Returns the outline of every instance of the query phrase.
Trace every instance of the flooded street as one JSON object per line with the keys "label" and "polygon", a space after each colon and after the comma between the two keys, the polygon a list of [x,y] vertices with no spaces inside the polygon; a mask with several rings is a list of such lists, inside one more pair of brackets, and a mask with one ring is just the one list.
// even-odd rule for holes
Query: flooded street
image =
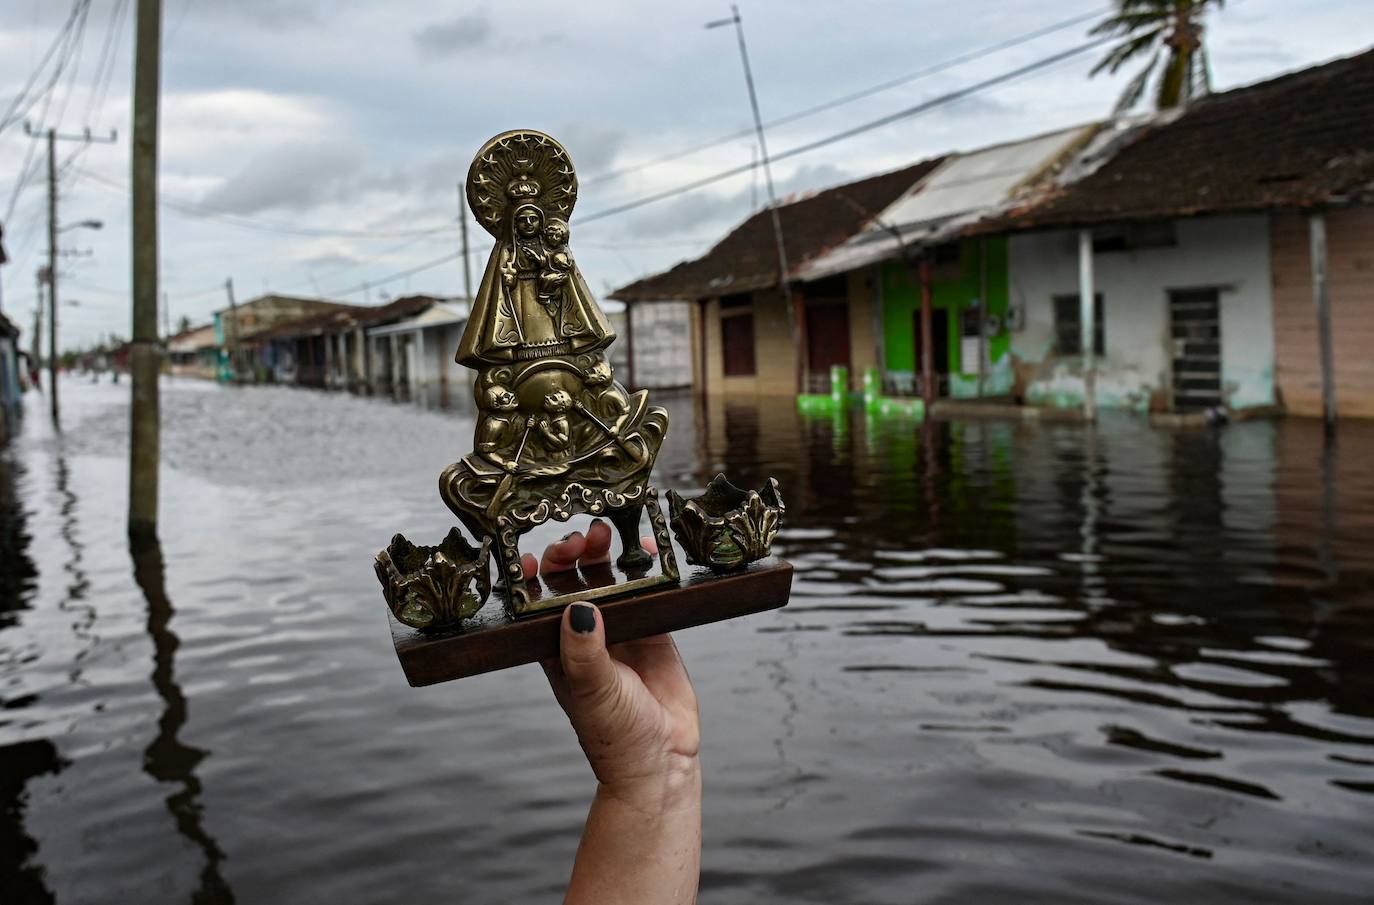
{"label": "flooded street", "polygon": [[[1374,875],[1374,423],[1346,423],[1329,451],[1315,422],[1254,422],[1203,432],[1154,431],[1131,419],[1083,425],[968,422],[924,425],[861,414],[805,421],[785,402],[698,411],[689,397],[668,398],[672,421],[657,480],[666,487],[699,488],[720,469],[747,486],[777,476],[789,509],[776,549],[798,569],[790,607],[677,636],[701,699],[706,786],[702,902],[1369,902]],[[398,903],[558,901],[595,783],[539,668],[531,666],[424,689],[408,688],[392,649],[371,557],[396,532],[435,544],[453,523],[435,489],[440,470],[472,447],[466,416],[282,387],[227,389],[187,380],[164,382],[162,517],[165,595],[140,591],[125,543],[128,386],[69,379],[63,384],[64,433],[51,431],[43,397],[29,394],[27,423],[0,460],[0,882],[4,902]],[[551,524],[526,549],[568,530]]]}

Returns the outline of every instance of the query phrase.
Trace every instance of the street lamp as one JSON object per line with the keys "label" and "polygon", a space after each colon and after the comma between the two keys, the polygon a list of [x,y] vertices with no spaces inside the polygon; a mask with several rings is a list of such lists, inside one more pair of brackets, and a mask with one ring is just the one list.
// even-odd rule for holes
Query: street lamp
{"label": "street lamp", "polygon": [[[52,183],[50,183],[49,252],[49,264],[46,270],[49,295],[49,368],[51,413],[54,423],[58,422],[59,414],[58,392],[57,317],[58,304],[57,297],[57,259],[58,255],[56,237],[60,233],[74,228],[102,229],[104,224],[101,220],[91,219],[79,221],[60,228],[55,226],[55,207],[51,205],[55,196],[51,190]],[[50,158],[52,147],[52,133],[49,132]]]}

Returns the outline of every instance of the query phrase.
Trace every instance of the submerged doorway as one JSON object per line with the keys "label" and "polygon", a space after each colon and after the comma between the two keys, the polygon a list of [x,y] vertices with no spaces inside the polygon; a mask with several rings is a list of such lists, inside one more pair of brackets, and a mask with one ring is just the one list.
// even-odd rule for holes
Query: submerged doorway
{"label": "submerged doorway", "polygon": [[1171,335],[1172,383],[1172,399],[1174,411],[1181,412],[1198,411],[1222,405],[1220,351],[1219,292],[1214,288],[1169,291]]}

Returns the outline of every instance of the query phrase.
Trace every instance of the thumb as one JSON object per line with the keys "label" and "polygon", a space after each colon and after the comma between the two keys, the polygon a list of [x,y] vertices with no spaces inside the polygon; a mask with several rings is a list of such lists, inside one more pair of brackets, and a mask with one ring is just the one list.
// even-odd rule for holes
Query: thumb
{"label": "thumb", "polygon": [[604,625],[600,612],[593,604],[577,602],[567,607],[563,616],[560,635],[560,658],[570,691],[576,701],[591,703],[606,702],[616,694],[619,677],[606,647]]}

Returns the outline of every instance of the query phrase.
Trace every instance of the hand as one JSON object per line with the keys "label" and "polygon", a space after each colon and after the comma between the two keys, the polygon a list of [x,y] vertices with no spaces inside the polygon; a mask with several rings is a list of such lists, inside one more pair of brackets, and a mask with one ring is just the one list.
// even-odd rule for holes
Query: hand
{"label": "hand", "polygon": [[[556,698],[566,713],[603,791],[635,807],[650,809],[691,805],[700,798],[698,705],[692,685],[671,636],[659,635],[606,647],[603,614],[591,604],[573,603],[562,615],[559,659],[542,663]],[[609,525],[597,518],[585,537],[578,531],[546,549],[537,567],[532,554],[522,559],[526,577],[609,561],[612,536]],[[644,538],[641,545],[652,554],[657,552],[653,538]]]}

